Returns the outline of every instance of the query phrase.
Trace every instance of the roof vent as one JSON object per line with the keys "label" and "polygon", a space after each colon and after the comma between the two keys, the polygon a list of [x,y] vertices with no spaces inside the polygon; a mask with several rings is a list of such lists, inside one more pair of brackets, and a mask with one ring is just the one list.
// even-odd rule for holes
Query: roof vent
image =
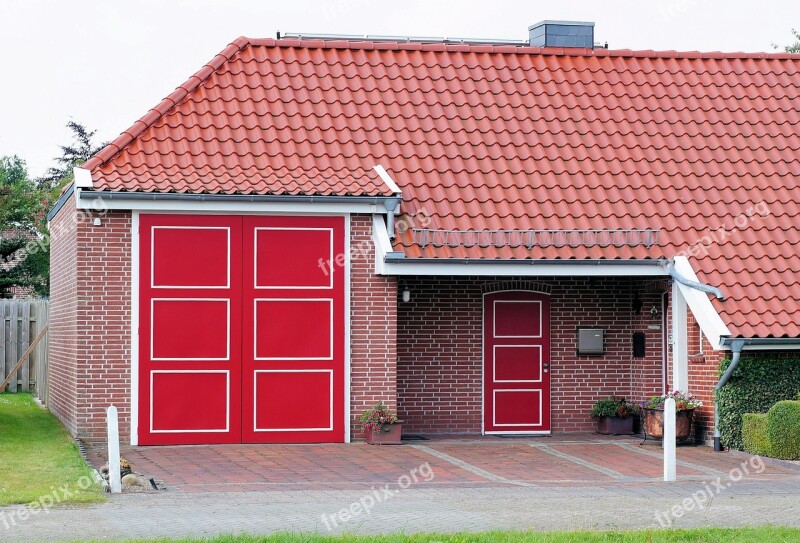
{"label": "roof vent", "polygon": [[529,42],[531,46],[544,47],[562,47],[593,48],[594,44],[594,22],[558,21],[546,20],[537,23],[529,27]]}

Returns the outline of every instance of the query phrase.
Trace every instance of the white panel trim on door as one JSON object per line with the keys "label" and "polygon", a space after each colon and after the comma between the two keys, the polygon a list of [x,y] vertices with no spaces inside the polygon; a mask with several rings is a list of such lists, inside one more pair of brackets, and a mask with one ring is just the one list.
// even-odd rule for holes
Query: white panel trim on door
{"label": "white panel trim on door", "polygon": [[[151,370],[150,375],[150,433],[226,433],[230,431],[230,372],[227,370]],[[175,430],[156,430],[154,427],[154,422],[153,418],[154,414],[154,374],[226,374],[226,425],[224,429],[197,429]]]}
{"label": "white panel trim on door", "polygon": [[[253,303],[253,354],[254,360],[307,360],[328,361],[334,359],[334,300],[331,298],[254,298]],[[284,301],[297,302],[328,302],[329,306],[329,338],[328,349],[329,355],[326,357],[259,357],[257,348],[258,340],[258,314],[257,309],[258,303],[267,302],[286,302]]]}
{"label": "white panel trim on door", "polygon": [[130,436],[130,446],[138,446],[139,404],[139,370],[140,366],[139,353],[139,331],[140,291],[139,287],[140,271],[140,251],[139,214],[136,210],[131,213],[131,328],[130,332],[131,344],[131,372],[130,417],[131,421]]}
{"label": "white panel trim on door", "polygon": [[[230,288],[231,280],[231,236],[230,227],[218,226],[184,226],[162,225],[151,225],[150,248],[150,288],[155,289],[226,289]],[[155,285],[155,244],[156,230],[225,230],[227,234],[227,256],[226,260],[227,278],[225,285],[196,286],[192,285]]]}
{"label": "white panel trim on door", "polygon": [[[543,397],[542,391],[537,389],[493,389],[493,426],[496,427],[500,426],[505,427],[539,426],[543,424],[542,416],[543,400],[542,395]],[[497,409],[497,393],[521,393],[524,392],[528,393],[532,392],[537,393],[539,402],[539,419],[537,422],[523,423],[497,423],[496,419]]]}
{"label": "white panel trim on door", "polygon": [[[334,424],[334,382],[332,369],[328,369],[286,370],[254,370],[253,385],[254,383],[253,400],[253,432],[277,432],[282,431],[291,432],[314,431],[332,431]],[[329,425],[327,428],[321,427],[299,428],[258,428],[257,423],[257,403],[258,395],[257,391],[258,377],[258,373],[327,373],[329,376],[329,395],[330,399],[329,412]]]}
{"label": "white panel trim on door", "polygon": [[[254,273],[253,277],[255,289],[268,290],[272,289],[291,290],[316,290],[323,289],[328,290],[334,288],[334,229],[326,227],[255,227],[253,239],[254,239],[253,256]],[[328,285],[316,285],[306,286],[302,285],[288,286],[273,285],[269,286],[259,286],[258,281],[258,232],[262,230],[283,231],[328,231],[329,235],[329,251],[328,268],[330,271],[327,275],[329,279]]]}
{"label": "white panel trim on door", "polygon": [[[493,345],[492,373],[493,383],[543,383],[543,364],[542,345]],[[498,348],[519,349],[538,349],[538,356],[539,372],[540,378],[536,380],[499,380],[496,375],[497,351]]]}
{"label": "white panel trim on door", "polygon": [[[492,333],[494,338],[517,338],[538,339],[542,338],[543,314],[543,303],[539,300],[494,300],[493,305],[493,314]],[[501,303],[528,304],[534,304],[538,305],[539,317],[539,335],[497,335],[496,319],[497,315],[497,304]]]}
{"label": "white panel trim on door", "polygon": [[[231,325],[230,302],[230,298],[151,298],[150,302],[150,361],[230,361],[231,335]],[[220,357],[190,358],[154,357],[154,310],[155,303],[160,301],[183,302],[201,301],[206,302],[224,302],[226,305],[226,319],[227,323],[226,338],[226,356],[221,358]]]}

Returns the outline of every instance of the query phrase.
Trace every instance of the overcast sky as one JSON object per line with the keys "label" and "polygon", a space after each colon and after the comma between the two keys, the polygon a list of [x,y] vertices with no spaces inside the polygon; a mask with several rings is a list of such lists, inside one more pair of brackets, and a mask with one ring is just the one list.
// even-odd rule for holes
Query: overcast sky
{"label": "overcast sky", "polygon": [[238,36],[273,37],[277,31],[288,32],[526,39],[528,25],[544,19],[595,21],[595,41],[608,42],[611,49],[695,50],[710,51],[771,51],[771,43],[789,44],[791,27],[800,28],[800,0],[760,1],[663,0],[605,1],[563,0],[559,2],[503,1],[364,0],[218,1],[205,0],[167,1],[0,0],[0,58],[4,72],[0,84],[0,155],[17,154],[27,161],[31,175],[41,175],[71,136],[64,125],[70,118],[97,130],[100,140],[112,140]]}

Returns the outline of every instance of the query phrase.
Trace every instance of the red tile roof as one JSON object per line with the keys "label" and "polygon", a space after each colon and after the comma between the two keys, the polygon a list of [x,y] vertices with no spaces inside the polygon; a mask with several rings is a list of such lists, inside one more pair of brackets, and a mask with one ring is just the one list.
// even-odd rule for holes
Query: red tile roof
{"label": "red tile roof", "polygon": [[713,302],[735,336],[800,336],[800,198],[800,55],[695,53],[534,48],[510,46],[239,39],[88,163],[97,189],[226,193],[389,194],[371,166],[383,164],[403,190],[404,213],[425,212],[432,229],[473,230],[502,229],[658,229],[658,244],[648,247],[453,247],[416,244],[411,230],[398,236],[396,247],[409,257],[536,258],[660,258],[687,251],[701,281],[722,287],[729,299]]}

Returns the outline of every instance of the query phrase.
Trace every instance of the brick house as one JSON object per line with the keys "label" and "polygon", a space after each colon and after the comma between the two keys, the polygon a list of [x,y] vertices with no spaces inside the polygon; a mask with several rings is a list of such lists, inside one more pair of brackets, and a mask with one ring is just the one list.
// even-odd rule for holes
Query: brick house
{"label": "brick house", "polygon": [[51,409],[75,435],[92,442],[104,439],[104,409],[112,403],[120,409],[122,431],[133,444],[348,441],[359,436],[357,416],[380,399],[396,409],[410,434],[589,432],[591,403],[612,393],[637,401],[670,389],[689,390],[705,399],[697,430],[708,441],[713,433],[713,394],[720,359],[747,351],[772,355],[799,349],[800,189],[800,55],[617,51],[593,48],[591,27],[579,26],[575,43],[558,45],[560,25],[532,26],[530,41],[508,43],[290,37],[275,39],[239,38],[87,163],[50,214],[52,235]]}

